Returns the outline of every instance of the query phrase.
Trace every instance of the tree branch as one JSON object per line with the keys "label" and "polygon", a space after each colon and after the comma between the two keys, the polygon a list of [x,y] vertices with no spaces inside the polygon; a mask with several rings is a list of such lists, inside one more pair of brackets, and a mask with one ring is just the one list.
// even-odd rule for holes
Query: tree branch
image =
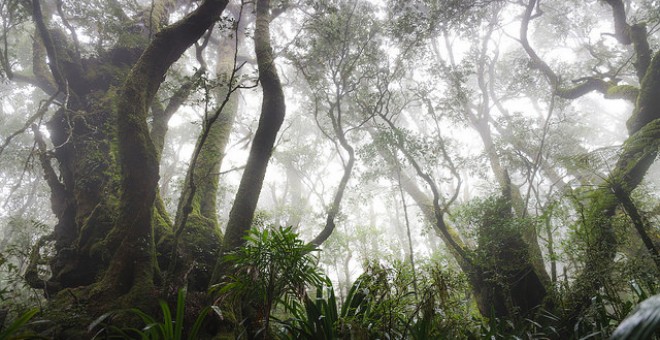
{"label": "tree branch", "polygon": [[58,55],[54,43],[46,26],[41,9],[40,0],[32,0],[32,12],[35,25],[44,45],[50,62],[49,63],[50,69],[59,90],[64,91],[67,87],[65,78],[60,65]]}
{"label": "tree branch", "polygon": [[26,131],[37,119],[41,119],[43,117],[54,100],[59,93],[56,93],[47,100],[42,104],[35,114],[28,118],[28,119],[22,128],[14,132],[10,135],[6,137],[4,143],[0,147],[0,156],[9,144],[10,144],[12,139],[18,135]]}
{"label": "tree branch", "polygon": [[528,40],[528,35],[529,23],[533,17],[533,12],[537,5],[537,0],[530,0],[526,7],[525,12],[522,19],[520,31],[520,42],[523,48],[530,58],[534,66],[538,68],[543,73],[552,88],[553,93],[559,97],[566,99],[575,99],[594,91],[607,95],[610,88],[617,84],[613,82],[609,82],[599,78],[593,77],[585,77],[572,81],[579,84],[570,88],[562,88],[561,79],[550,67],[547,63],[541,59],[531,46]]}

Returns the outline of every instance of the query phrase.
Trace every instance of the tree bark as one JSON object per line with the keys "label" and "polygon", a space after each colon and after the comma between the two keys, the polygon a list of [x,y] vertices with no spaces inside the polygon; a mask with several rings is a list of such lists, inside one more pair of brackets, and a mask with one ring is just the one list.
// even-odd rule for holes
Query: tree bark
{"label": "tree bark", "polygon": [[629,197],[630,193],[640,184],[646,173],[655,160],[660,149],[660,51],[654,56],[641,85],[639,98],[629,125],[630,137],[624,142],[619,159],[601,189],[595,190],[591,195],[591,201],[583,224],[587,231],[593,234],[593,241],[588,244],[588,254],[582,271],[577,278],[573,286],[568,300],[570,304],[567,313],[569,324],[574,324],[582,311],[591,304],[591,299],[603,285],[611,271],[617,247],[617,240],[613,220],[617,212],[617,208],[621,203],[617,198],[615,193]]}
{"label": "tree bark", "polygon": [[257,15],[255,33],[255,50],[258,64],[259,78],[263,91],[263,95],[259,125],[254,137],[244,172],[230,213],[223,243],[223,251],[234,249],[244,243],[243,237],[250,229],[262,187],[269,160],[271,156],[277,134],[283,122],[286,110],[284,96],[280,80],[275,65],[270,39],[270,0],[258,0],[256,11]]}
{"label": "tree bark", "polygon": [[[188,284],[190,289],[203,290],[208,287],[216,260],[216,253],[222,243],[222,234],[219,227],[216,204],[220,170],[238,107],[238,96],[235,92],[235,60],[237,44],[235,31],[232,38],[223,39],[218,52],[218,63],[216,67],[216,74],[222,83],[215,95],[219,106],[216,112],[205,119],[202,132],[198,138],[194,156],[189,168],[180,197],[175,222],[175,239],[174,244],[180,244],[182,263],[178,264],[172,263],[170,277],[176,276],[180,277],[181,271],[188,272]],[[189,269],[194,263],[194,268]]]}
{"label": "tree bark", "polygon": [[[286,108],[284,96],[280,80],[275,66],[270,37],[270,0],[258,0],[256,4],[256,26],[254,34],[255,48],[257,59],[259,78],[263,94],[259,124],[253,140],[249,155],[229,217],[221,251],[221,255],[216,264],[212,279],[212,283],[219,281],[226,274],[229,267],[222,258],[222,254],[237,248],[246,243],[244,238],[250,230],[268,165],[278,132],[284,120]],[[242,314],[246,318],[245,325],[248,339],[256,338],[257,332],[261,327],[261,319],[252,301],[242,301]],[[262,332],[264,339],[270,334],[270,330],[266,329]]]}
{"label": "tree bark", "polygon": [[[34,58],[42,58],[44,52],[48,55],[53,82],[58,86],[63,108],[57,111],[48,124],[55,150],[53,154],[59,163],[59,179],[52,174],[49,182],[58,219],[53,235],[56,253],[51,262],[53,274],[47,287],[57,289],[90,285],[96,282],[98,286],[112,288],[96,290],[107,297],[122,295],[135,287],[143,288],[151,285],[155,269],[152,224],[152,212],[158,178],[158,156],[150,137],[146,121],[149,107],[169,67],[217,19],[227,1],[206,1],[194,12],[179,22],[161,31],[150,44],[139,29],[129,39],[119,40],[114,48],[97,58],[80,59],[77,45],[71,45],[63,32],[48,28],[47,16],[41,14],[40,1],[34,1],[31,8],[43,49],[35,42]],[[47,81],[41,64],[35,60],[35,71],[43,84]],[[163,7],[152,18],[166,19],[167,4],[163,2]],[[42,161],[45,171],[49,171],[49,162]],[[105,271],[103,283],[95,281]],[[121,87],[118,95],[111,87]]]}
{"label": "tree bark", "polygon": [[227,0],[206,0],[196,10],[176,23],[160,31],[146,49],[130,72],[121,89],[117,103],[117,116],[118,152],[121,171],[121,190],[119,216],[109,240],[110,244],[118,244],[115,252],[101,284],[122,295],[131,292],[140,294],[152,288],[156,268],[154,243],[151,220],[159,175],[159,167],[157,153],[149,134],[147,120],[149,109],[156,93],[168,69],[216,20],[227,4]]}

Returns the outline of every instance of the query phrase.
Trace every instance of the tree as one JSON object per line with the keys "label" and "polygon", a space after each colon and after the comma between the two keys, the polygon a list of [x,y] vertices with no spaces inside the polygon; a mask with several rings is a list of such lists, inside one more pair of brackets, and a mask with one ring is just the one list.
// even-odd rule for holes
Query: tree
{"label": "tree", "polygon": [[[617,238],[613,220],[619,206],[629,211],[635,211],[634,204],[629,199],[631,192],[638,187],[657,155],[660,147],[657,123],[660,113],[656,94],[660,91],[660,83],[657,66],[660,61],[660,54],[653,55],[649,46],[649,38],[645,23],[629,24],[626,17],[626,10],[622,0],[605,1],[612,9],[614,28],[614,36],[619,43],[625,45],[632,45],[635,60],[632,64],[636,78],[640,88],[627,84],[619,85],[615,69],[609,68],[604,72],[598,72],[594,75],[584,77],[575,81],[577,85],[569,87],[562,83],[561,79],[536,53],[528,41],[527,34],[531,19],[540,15],[538,2],[532,0],[527,3],[520,30],[521,44],[531,60],[547,80],[554,95],[566,99],[574,99],[593,91],[599,92],[611,99],[619,98],[633,101],[635,105],[633,112],[627,123],[629,136],[622,146],[620,155],[615,165],[607,176],[601,188],[592,192],[586,215],[583,221],[585,228],[595,236],[588,246],[588,253],[583,270],[577,278],[570,297],[569,320],[575,321],[580,313],[590,304],[591,298],[602,285],[609,274],[617,248]],[[657,264],[657,250],[648,235],[647,228],[640,221],[633,218],[633,223]],[[629,65],[624,64],[619,70]]]}
{"label": "tree", "polygon": [[[157,290],[161,277],[156,257],[155,235],[164,235],[169,227],[162,210],[154,209],[159,175],[159,153],[150,134],[148,122],[151,107],[168,70],[219,18],[228,1],[204,1],[176,24],[166,25],[170,13],[179,7],[172,1],[157,1],[151,11],[135,8],[130,9],[117,2],[96,2],[79,5],[34,1],[29,2],[12,2],[11,12],[17,16],[24,12],[32,16],[35,32],[31,68],[28,60],[12,60],[9,48],[3,51],[3,71],[9,80],[31,83],[53,98],[53,102],[59,107],[47,123],[53,151],[42,150],[41,164],[51,191],[51,200],[57,224],[46,240],[53,242],[55,251],[50,262],[53,276],[45,282],[28,272],[32,284],[54,294],[61,290],[79,287],[73,295],[81,298],[94,297],[96,302],[85,306],[91,311],[146,301]],[[75,11],[81,11],[83,16],[104,13],[106,17],[105,25],[96,26],[74,16]],[[96,40],[84,44],[78,37],[80,31],[101,33]],[[42,133],[38,127],[32,130],[38,140]],[[4,32],[6,37],[15,27],[9,25]],[[28,22],[7,22],[28,27]],[[31,70],[31,72],[15,72],[14,68]],[[44,109],[37,113],[42,117],[48,112]],[[121,26],[123,30],[111,29],[112,25]],[[57,161],[56,168],[50,162]]]}
{"label": "tree", "polygon": [[[332,233],[336,225],[335,221],[340,211],[342,200],[356,162],[355,149],[350,140],[349,133],[356,131],[375,115],[374,111],[360,106],[356,102],[356,97],[360,95],[361,88],[370,86],[367,81],[373,78],[377,71],[374,66],[382,56],[378,48],[379,41],[377,35],[379,28],[376,21],[367,14],[374,9],[366,4],[343,2],[335,4],[319,4],[315,11],[331,13],[325,17],[315,17],[305,25],[307,35],[298,39],[297,43],[298,47],[311,46],[307,51],[291,54],[294,63],[303,76],[306,83],[310,88],[315,121],[322,134],[332,141],[341,159],[343,172],[331,203],[327,210],[325,226],[310,243],[320,246]],[[321,60],[316,64],[314,60]]]}
{"label": "tree", "polygon": [[255,48],[259,73],[259,79],[263,92],[259,127],[256,132],[245,169],[230,214],[222,247],[226,251],[237,248],[244,243],[243,237],[249,231],[257,204],[267,167],[278,132],[283,122],[286,108],[282,86],[275,66],[273,53],[270,40],[270,1],[262,0],[257,3],[257,14],[255,34]]}
{"label": "tree", "polygon": [[[175,247],[183,236],[182,247],[189,248],[182,251],[186,254],[184,263],[178,265],[181,270],[177,271],[176,258],[172,257],[170,267],[171,277],[186,277],[179,272],[186,271],[193,265],[199,269],[192,272],[189,279],[196,290],[203,290],[209,284],[216,261],[217,250],[222,242],[221,232],[218,220],[216,200],[219,183],[219,174],[232,127],[238,108],[237,90],[241,86],[238,82],[237,54],[243,40],[239,40],[238,34],[244,29],[242,14],[244,3],[239,8],[232,11],[236,28],[226,32],[220,43],[217,59],[216,73],[219,77],[219,84],[215,84],[215,94],[218,106],[212,114],[205,113],[202,130],[197,140],[196,144],[178,204],[174,226],[174,241]],[[205,69],[205,62],[199,62],[202,66],[197,72]],[[200,58],[201,52],[197,51],[196,55]]]}

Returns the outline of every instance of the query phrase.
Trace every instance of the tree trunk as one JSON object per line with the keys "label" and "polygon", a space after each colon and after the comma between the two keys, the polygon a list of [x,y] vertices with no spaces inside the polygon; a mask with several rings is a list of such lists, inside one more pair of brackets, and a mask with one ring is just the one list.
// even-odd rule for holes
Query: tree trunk
{"label": "tree trunk", "polygon": [[[476,250],[469,249],[463,242],[455,229],[444,221],[444,214],[428,195],[421,190],[414,181],[403,171],[399,170],[397,164],[392,164],[391,177],[398,180],[403,190],[412,197],[429,223],[434,226],[437,233],[443,240],[461,269],[467,275],[479,309],[482,315],[492,317],[509,317],[517,315],[527,315],[536,307],[541,305],[547,293],[543,280],[536,273],[528,247],[519,230],[510,230],[505,234],[501,234],[500,227],[512,224],[513,220],[510,186],[507,175],[503,192],[503,197],[499,198],[495,207],[485,212],[480,231],[481,236],[479,246]],[[379,151],[388,163],[396,162],[395,157],[382,147]],[[497,239],[497,242],[485,242],[490,239]],[[408,159],[413,165],[415,160]]]}
{"label": "tree trunk", "polygon": [[[270,0],[258,0],[256,6],[256,25],[254,36],[260,83],[263,90],[263,96],[259,124],[253,140],[247,162],[232,208],[230,212],[221,254],[237,248],[245,243],[244,237],[250,229],[262,187],[268,165],[278,132],[284,120],[286,108],[281,83],[275,65],[270,39]],[[243,301],[242,310],[246,320],[245,325],[249,340],[255,338],[261,321],[256,309],[252,301]],[[223,261],[222,256],[217,261],[212,280],[216,282],[226,275],[229,265]],[[265,337],[270,331],[266,329],[262,333]]]}
{"label": "tree trunk", "polygon": [[162,30],[149,45],[131,70],[120,92],[117,102],[117,128],[119,161],[121,170],[121,190],[119,216],[112,232],[109,236],[109,244],[118,246],[100,285],[109,290],[114,290],[121,295],[128,293],[143,294],[152,288],[156,268],[155,249],[151,220],[158,181],[159,166],[156,150],[150,137],[147,122],[149,108],[168,69],[215,21],[228,3],[224,1],[204,1],[197,10],[178,22]]}
{"label": "tree trunk", "polygon": [[280,80],[274,62],[269,32],[270,22],[270,2],[266,0],[259,0],[257,4],[257,15],[255,33],[255,50],[257,57],[260,84],[263,90],[263,96],[259,124],[250,151],[245,169],[230,213],[223,243],[224,252],[233,249],[244,243],[243,237],[250,229],[263,183],[268,164],[277,134],[283,122],[286,108]]}
{"label": "tree trunk", "polygon": [[574,324],[582,311],[590,305],[591,299],[597,292],[610,274],[617,248],[617,240],[613,224],[617,209],[621,203],[617,198],[617,193],[629,197],[631,192],[640,184],[646,173],[655,160],[660,149],[660,53],[656,53],[641,84],[640,93],[632,116],[629,121],[629,127],[630,137],[624,142],[619,159],[607,179],[603,187],[591,193],[591,198],[584,222],[584,228],[593,235],[593,241],[588,244],[588,255],[583,270],[577,278],[571,290],[568,312],[569,325]]}
{"label": "tree trunk", "polygon": [[467,274],[470,279],[480,312],[484,315],[490,317],[504,317],[529,316],[537,307],[541,306],[547,293],[545,283],[535,270],[534,260],[527,242],[522,235],[520,225],[514,215],[511,184],[507,174],[502,190],[503,194],[491,203],[487,203],[484,207],[478,232],[478,246],[474,271]]}
{"label": "tree trunk", "polygon": [[[183,273],[189,272],[188,283],[190,289],[202,291],[210,284],[217,253],[222,241],[222,236],[218,222],[216,201],[219,182],[219,173],[238,107],[238,95],[234,91],[236,40],[235,31],[232,37],[224,39],[220,46],[216,71],[218,78],[222,83],[215,95],[219,106],[218,111],[205,119],[203,131],[198,138],[196,149],[198,152],[191,162],[180,198],[175,221],[175,234],[182,239],[174,244],[180,244],[182,263],[170,266],[173,270],[170,276],[179,276]],[[189,266],[195,266],[189,271]]]}
{"label": "tree trunk", "polygon": [[[227,4],[227,0],[206,0],[196,10],[178,22],[163,29],[150,42],[141,22],[127,23],[126,32],[112,49],[97,56],[82,58],[61,31],[48,28],[47,15],[41,14],[40,1],[34,0],[31,8],[38,33],[49,60],[51,77],[57,88],[55,95],[64,104],[47,124],[59,169],[55,171],[48,158],[40,158],[51,190],[51,202],[58,221],[52,234],[38,243],[43,246],[51,239],[56,250],[51,262],[52,277],[45,283],[37,274],[36,265],[39,261],[39,246],[33,253],[33,264],[25,276],[33,286],[46,289],[47,294],[55,299],[49,306],[55,310],[79,303],[92,314],[118,307],[153,305],[160,285],[154,240],[154,211],[159,173],[159,153],[150,136],[147,120],[151,104],[169,68],[217,19]],[[167,7],[172,5],[171,1],[156,2],[150,19],[157,18],[159,23],[166,19]],[[66,288],[77,288],[55,296],[51,294]],[[47,83],[42,88],[46,91],[53,91]],[[42,84],[50,77],[40,75]],[[34,56],[39,56],[41,51],[37,46]],[[42,72],[45,68],[37,67],[34,72]]]}

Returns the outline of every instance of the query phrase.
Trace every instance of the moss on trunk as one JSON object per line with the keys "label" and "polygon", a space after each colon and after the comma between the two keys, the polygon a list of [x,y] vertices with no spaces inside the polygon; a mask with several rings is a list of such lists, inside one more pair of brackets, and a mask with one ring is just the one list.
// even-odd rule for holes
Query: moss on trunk
{"label": "moss on trunk", "polygon": [[[52,72],[57,71],[58,85],[69,84],[62,91],[70,96],[67,106],[58,111],[48,123],[60,177],[52,176],[53,205],[59,221],[52,235],[39,244],[45,246],[52,240],[56,252],[51,262],[53,277],[45,284],[37,275],[33,281],[40,289],[45,287],[51,300],[44,316],[69,328],[85,329],[90,319],[108,310],[130,306],[145,307],[153,306],[165,289],[161,286],[154,239],[154,227],[161,234],[168,234],[169,225],[161,203],[156,199],[159,168],[157,153],[150,136],[147,121],[150,105],[171,64],[215,22],[227,4],[227,0],[206,0],[191,14],[163,30],[150,41],[146,38],[128,39],[106,53],[95,56],[76,59],[69,46],[63,42],[55,47],[52,39],[47,39],[45,49],[52,64]],[[34,264],[40,263],[39,249],[34,249]],[[44,35],[46,23],[40,22],[40,33]],[[66,39],[66,35],[54,34],[58,38]],[[72,311],[76,313],[76,321],[71,318]],[[43,161],[46,170],[50,162]]]}
{"label": "moss on trunk", "polygon": [[633,115],[628,122],[630,136],[622,147],[619,159],[602,187],[592,193],[583,227],[591,236],[583,270],[577,278],[567,300],[569,305],[566,312],[567,326],[574,325],[578,317],[591,302],[591,298],[595,295],[610,274],[617,248],[617,240],[613,221],[620,203],[615,195],[616,190],[627,196],[638,186],[657,157],[660,147],[660,53],[656,53],[643,80]]}

